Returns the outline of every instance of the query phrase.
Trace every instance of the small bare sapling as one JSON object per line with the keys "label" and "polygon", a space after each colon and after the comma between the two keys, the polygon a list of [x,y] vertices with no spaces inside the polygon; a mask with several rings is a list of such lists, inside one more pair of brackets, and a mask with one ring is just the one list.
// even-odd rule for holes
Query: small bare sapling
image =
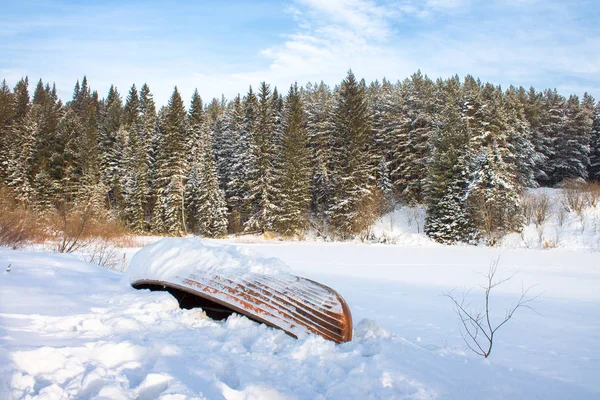
{"label": "small bare sapling", "polygon": [[513,278],[514,274],[507,278],[500,279],[496,277],[499,258],[492,262],[486,276],[486,283],[480,287],[485,291],[484,305],[475,308],[471,303],[467,303],[467,298],[472,289],[463,292],[461,297],[455,296],[454,290],[444,294],[452,303],[459,322],[459,328],[463,339],[470,350],[486,359],[491,353],[497,331],[509,321],[510,321],[516,311],[521,308],[525,308],[535,311],[531,305],[539,296],[539,294],[533,297],[529,295],[531,287],[527,288],[522,287],[520,296],[514,305],[507,310],[503,318],[496,322],[492,322],[491,311],[491,301],[490,294],[493,289]]}

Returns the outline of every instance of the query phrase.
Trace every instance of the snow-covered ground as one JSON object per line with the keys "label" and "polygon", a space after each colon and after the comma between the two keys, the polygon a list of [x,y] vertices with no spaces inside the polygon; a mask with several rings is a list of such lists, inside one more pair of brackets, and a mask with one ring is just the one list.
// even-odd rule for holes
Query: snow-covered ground
{"label": "snow-covered ground", "polygon": [[[337,346],[313,335],[298,341],[279,331],[234,315],[221,323],[206,318],[200,310],[180,310],[175,299],[165,293],[132,290],[123,274],[82,262],[74,256],[0,249],[0,399],[40,398],[169,399],[199,398],[214,399],[371,399],[497,399],[514,398],[535,399],[600,399],[600,345],[600,254],[586,251],[507,249],[461,246],[451,247],[422,243],[415,247],[348,243],[273,243],[242,244],[269,257],[281,258],[297,274],[321,281],[339,291],[347,300],[354,316],[354,341]],[[499,275],[517,274],[493,293],[493,317],[500,317],[524,286],[534,285],[533,294],[542,293],[535,305],[537,313],[523,308],[498,334],[491,357],[485,360],[465,350],[451,304],[442,294],[449,289],[478,286],[491,261],[500,256]],[[480,289],[473,290],[473,301],[483,294]],[[128,249],[129,261],[136,249]]]}

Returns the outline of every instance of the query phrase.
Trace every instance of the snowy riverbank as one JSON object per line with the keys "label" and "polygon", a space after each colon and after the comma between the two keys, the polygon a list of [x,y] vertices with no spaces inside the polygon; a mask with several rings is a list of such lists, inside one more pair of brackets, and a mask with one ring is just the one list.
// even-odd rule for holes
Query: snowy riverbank
{"label": "snowy riverbank", "polygon": [[[547,250],[504,249],[501,254],[499,272],[502,276],[517,275],[499,288],[494,297],[494,316],[500,316],[521,290],[521,282],[542,295],[535,306],[538,313],[522,310],[499,332],[493,355],[486,361],[469,352],[463,345],[451,305],[441,294],[449,289],[477,286],[499,250],[493,248],[432,246],[414,247],[341,243],[275,243],[243,244],[269,257],[281,258],[297,274],[316,279],[339,290],[351,306],[355,323],[355,340],[337,346],[318,337],[296,340],[278,331],[237,316],[220,323],[206,318],[200,310],[180,310],[170,294],[132,290],[122,274],[79,261],[73,256],[0,249],[0,398],[74,398],[149,399],[220,398],[232,399],[443,398],[545,398],[598,398],[600,387],[595,378],[600,372],[600,353],[596,341],[600,331],[600,266],[596,253]],[[128,249],[129,259],[136,249]],[[3,272],[10,262],[11,272]]]}

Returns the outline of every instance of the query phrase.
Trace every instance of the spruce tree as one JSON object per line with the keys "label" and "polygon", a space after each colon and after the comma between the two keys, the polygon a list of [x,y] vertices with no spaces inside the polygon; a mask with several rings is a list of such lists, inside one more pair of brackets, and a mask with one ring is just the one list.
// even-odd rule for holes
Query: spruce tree
{"label": "spruce tree", "polygon": [[10,158],[9,154],[8,154],[10,146],[10,136],[9,131],[14,112],[14,102],[13,95],[5,79],[0,86],[0,179],[4,180],[6,176],[6,168]]}
{"label": "spruce tree", "polygon": [[[106,99],[104,102],[103,112],[101,118],[99,134],[100,166],[102,180],[107,190],[107,202],[108,208],[118,213],[122,205],[122,189],[120,183],[120,169],[123,147],[123,133],[119,134],[122,124],[123,105],[121,97],[116,88],[111,85]],[[76,85],[75,96],[78,96],[78,88]]]}
{"label": "spruce tree", "polygon": [[552,179],[555,184],[567,178],[579,178],[586,179],[589,165],[589,154],[590,134],[592,127],[592,116],[586,108],[582,106],[577,96],[570,96],[565,105],[565,112],[560,129],[555,138],[555,155],[553,159],[552,170]]}
{"label": "spruce tree", "polygon": [[123,149],[122,160],[120,169],[123,194],[125,219],[130,228],[137,232],[142,232],[145,228],[146,212],[149,193],[149,179],[147,149],[144,136],[140,101],[135,84],[131,87],[126,101],[122,120],[123,136]]}
{"label": "spruce tree", "polygon": [[[144,211],[145,221],[149,221],[151,218],[156,198],[155,193],[155,182],[157,181],[156,158],[157,145],[156,124],[157,117],[156,112],[156,108],[153,96],[148,85],[144,84],[141,88],[139,93],[140,103],[140,123],[139,134],[145,150],[146,159],[147,181],[147,186],[148,192],[145,202],[146,206]],[[145,229],[149,229],[150,225],[146,222]]]}
{"label": "spruce tree", "polygon": [[163,162],[163,169],[160,179],[163,192],[164,221],[166,231],[171,234],[180,235],[187,232],[186,222],[184,193],[187,168],[186,137],[186,112],[183,101],[176,86],[163,115],[162,127],[164,140],[162,142]]}
{"label": "spruce tree", "polygon": [[600,182],[600,101],[594,107],[592,128],[590,138],[590,155],[589,178]]}
{"label": "spruce tree", "polygon": [[434,87],[433,82],[425,75],[418,71],[403,83],[401,91],[405,108],[405,116],[408,120],[406,125],[400,131],[394,145],[395,166],[392,172],[394,183],[402,199],[409,202],[420,203],[423,199],[423,193],[425,181],[425,174],[428,157],[429,141],[433,127],[433,100]]}
{"label": "spruce tree", "polygon": [[334,128],[334,146],[332,151],[333,179],[333,189],[332,200],[328,212],[333,231],[342,238],[347,238],[363,232],[379,214],[371,211],[374,199],[374,190],[375,185],[371,151],[371,117],[366,95],[366,88],[363,82],[358,82],[350,70],[347,76],[340,86],[335,109]]}
{"label": "spruce tree", "polygon": [[310,185],[311,169],[305,118],[301,96],[296,83],[290,89],[285,100],[283,127],[282,134],[278,142],[278,147],[276,164],[276,180],[278,188],[278,194],[276,198],[274,225],[275,230],[286,236],[292,236],[303,233],[308,229],[309,223],[310,201]]}
{"label": "spruce tree", "polygon": [[433,148],[432,157],[427,169],[427,183],[425,189],[427,208],[427,215],[424,228],[426,235],[439,242],[449,244],[460,242],[472,242],[476,237],[476,231],[470,217],[466,200],[466,196],[469,183],[468,152],[469,135],[465,120],[459,115],[456,94],[451,92],[447,99],[448,103],[436,128],[432,143]]}
{"label": "spruce tree", "polygon": [[311,212],[315,227],[320,234],[327,235],[328,219],[328,212],[332,199],[332,168],[334,140],[334,98],[328,86],[322,82],[318,84],[308,84],[303,96],[303,104],[306,115],[308,140],[311,151],[310,159],[312,168],[311,175]]}
{"label": "spruce tree", "polygon": [[24,119],[12,125],[10,147],[8,153],[9,160],[6,167],[6,184],[13,189],[15,193],[17,202],[24,206],[28,207],[32,206],[36,196],[32,180],[32,172],[34,156],[38,134],[37,115],[39,111],[39,106],[32,106],[29,110]]}
{"label": "spruce tree", "polygon": [[523,186],[519,185],[515,153],[509,138],[509,128],[506,117],[502,91],[491,84],[487,84],[480,89],[480,94],[477,98],[478,109],[473,109],[475,118],[471,119],[468,127],[470,135],[469,150],[471,179],[466,198],[469,203],[472,220],[488,242],[493,244],[502,235],[508,232],[521,230],[522,224],[522,216],[519,196]]}
{"label": "spruce tree", "polygon": [[[232,150],[234,155],[229,175],[231,180],[227,183],[226,194],[229,208],[231,213],[230,228],[234,231],[240,230],[245,225],[246,221],[250,218],[253,204],[248,200],[250,197],[250,184],[251,173],[255,168],[255,152],[252,147],[257,123],[258,101],[251,87],[250,88],[241,105],[243,112],[243,118],[236,136],[233,140],[234,145]],[[233,124],[238,122],[234,119]],[[236,125],[231,128],[238,128]]]}
{"label": "spruce tree", "polygon": [[190,231],[198,233],[198,221],[202,217],[199,213],[200,196],[202,195],[202,177],[205,172],[204,169],[203,156],[206,151],[213,151],[207,148],[208,128],[206,120],[205,122],[204,110],[201,98],[196,89],[193,94],[187,119],[187,128],[188,130],[185,144],[187,156],[186,164],[187,164],[186,178],[185,199],[187,211],[187,225]]}
{"label": "spruce tree", "polygon": [[219,237],[225,235],[227,231],[228,222],[227,217],[227,209],[224,191],[219,188],[219,181],[211,147],[212,147],[210,136],[206,135],[203,141],[206,146],[206,152],[204,150],[202,164],[203,171],[200,182],[198,201],[198,231],[205,236],[210,237]]}
{"label": "spruce tree", "polygon": [[275,128],[277,113],[275,105],[278,97],[272,96],[270,86],[262,81],[258,93],[258,98],[255,129],[251,138],[250,145],[252,161],[249,172],[248,191],[245,200],[251,207],[249,219],[245,223],[245,230],[249,232],[262,232],[272,229],[274,220],[276,189],[274,185],[273,168],[273,160],[275,137]]}

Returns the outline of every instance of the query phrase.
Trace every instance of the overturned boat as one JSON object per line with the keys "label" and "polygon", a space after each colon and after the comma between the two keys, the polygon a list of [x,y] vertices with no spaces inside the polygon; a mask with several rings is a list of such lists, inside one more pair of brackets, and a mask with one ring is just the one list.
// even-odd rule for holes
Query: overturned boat
{"label": "overturned boat", "polygon": [[334,290],[320,283],[291,274],[288,267],[279,260],[272,258],[265,258],[255,254],[248,249],[237,246],[216,244],[196,239],[163,239],[139,251],[131,261],[127,274],[134,289],[166,290],[175,297],[182,308],[201,307],[210,318],[223,319],[235,312],[272,327],[281,329],[293,337],[299,337],[309,334],[316,334],[338,343],[350,341],[352,337],[352,319],[349,307],[341,295]]}

